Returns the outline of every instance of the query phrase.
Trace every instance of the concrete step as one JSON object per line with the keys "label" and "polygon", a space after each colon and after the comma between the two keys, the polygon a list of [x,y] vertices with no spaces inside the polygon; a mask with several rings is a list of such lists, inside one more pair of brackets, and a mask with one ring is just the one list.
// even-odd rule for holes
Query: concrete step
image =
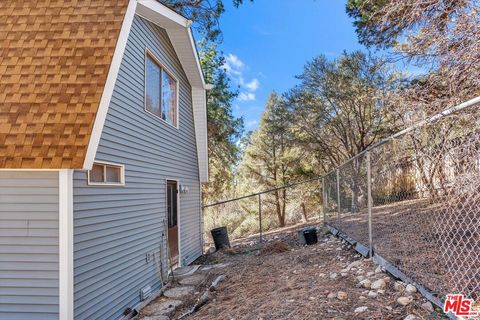
{"label": "concrete step", "polygon": [[194,293],[195,291],[195,287],[191,286],[179,286],[168,289],[163,294],[163,295],[168,298],[175,299],[182,299]]}

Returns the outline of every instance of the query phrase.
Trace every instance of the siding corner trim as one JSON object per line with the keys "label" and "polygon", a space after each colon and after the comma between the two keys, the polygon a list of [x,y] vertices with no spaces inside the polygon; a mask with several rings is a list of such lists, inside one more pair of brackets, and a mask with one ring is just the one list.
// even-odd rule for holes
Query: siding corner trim
{"label": "siding corner trim", "polygon": [[73,235],[73,174],[74,170],[68,169],[59,170],[59,318],[62,320],[73,320],[74,300],[74,282],[73,269],[74,263],[73,254],[74,250],[73,243],[74,240]]}

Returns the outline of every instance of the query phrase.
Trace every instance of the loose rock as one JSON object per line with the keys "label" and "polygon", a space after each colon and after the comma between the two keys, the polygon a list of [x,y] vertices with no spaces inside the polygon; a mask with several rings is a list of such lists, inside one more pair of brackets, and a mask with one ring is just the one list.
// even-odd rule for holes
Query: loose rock
{"label": "loose rock", "polygon": [[345,300],[348,296],[346,292],[340,291],[337,294],[337,299],[341,300]]}
{"label": "loose rock", "polygon": [[380,279],[378,280],[377,280],[371,284],[371,288],[374,290],[384,289],[386,285],[386,283],[384,279]]}
{"label": "loose rock", "polygon": [[374,299],[376,298],[378,294],[376,292],[372,291],[371,290],[368,294],[368,297]]}
{"label": "loose rock", "polygon": [[397,299],[397,303],[403,306],[405,306],[409,304],[413,301],[413,297],[409,296],[408,297],[402,296],[404,297],[400,297]]}
{"label": "loose rock", "polygon": [[368,310],[368,307],[366,306],[361,306],[363,307],[359,307],[354,310],[355,313],[362,313]]}
{"label": "loose rock", "polygon": [[405,287],[403,283],[398,281],[394,283],[394,287],[395,291],[397,291],[401,293],[403,293],[405,291]]}
{"label": "loose rock", "polygon": [[364,281],[363,279],[360,283],[360,284],[363,288],[370,289],[372,284],[370,280],[366,279]]}
{"label": "loose rock", "polygon": [[408,294],[412,294],[417,292],[417,291],[416,287],[410,284],[408,284],[405,289],[405,292]]}
{"label": "loose rock", "polygon": [[327,297],[328,299],[332,299],[336,297],[337,295],[334,293],[332,292],[328,294]]}
{"label": "loose rock", "polygon": [[336,274],[338,273],[330,273],[330,279],[334,280],[335,279],[336,279],[338,275]]}
{"label": "loose rock", "polygon": [[431,302],[427,301],[428,302],[424,303],[421,305],[423,309],[424,309],[430,312],[434,312],[434,310],[433,306]]}
{"label": "loose rock", "polygon": [[415,320],[420,319],[414,315],[408,315],[408,316],[403,319],[406,320]]}
{"label": "loose rock", "polygon": [[177,308],[182,305],[183,302],[180,300],[168,300],[162,302],[156,303],[152,303],[142,309],[142,314],[148,316],[155,317],[159,317],[160,320],[162,316],[170,316],[176,309]]}
{"label": "loose rock", "polygon": [[216,251],[215,247],[212,246],[208,248],[207,253],[208,254],[212,254],[216,252]]}
{"label": "loose rock", "polygon": [[378,274],[383,272],[382,268],[383,267],[379,266],[375,269],[375,273]]}
{"label": "loose rock", "polygon": [[353,262],[348,265],[347,269],[350,269],[355,267],[355,268],[360,266],[362,263],[362,261],[361,260],[357,260]]}

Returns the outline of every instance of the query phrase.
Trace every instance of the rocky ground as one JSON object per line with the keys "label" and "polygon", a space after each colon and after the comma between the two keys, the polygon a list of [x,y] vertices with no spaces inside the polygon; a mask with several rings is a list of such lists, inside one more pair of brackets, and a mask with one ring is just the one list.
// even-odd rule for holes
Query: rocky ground
{"label": "rocky ground", "polygon": [[[252,243],[239,243],[232,249],[211,254],[198,261],[204,265],[227,264],[226,267],[201,271],[204,280],[191,290],[191,294],[167,314],[170,319],[179,319],[202,296],[212,280],[221,275],[224,279],[215,290],[210,290],[206,301],[197,311],[185,318],[190,319],[346,319],[443,319],[442,315],[416,291],[415,287],[397,281],[368,259],[362,258],[343,241],[326,234],[319,234],[319,243],[311,246],[301,246],[296,239],[296,234],[291,232],[270,235],[266,244],[260,249]],[[149,319],[169,319],[156,317],[151,313]]]}

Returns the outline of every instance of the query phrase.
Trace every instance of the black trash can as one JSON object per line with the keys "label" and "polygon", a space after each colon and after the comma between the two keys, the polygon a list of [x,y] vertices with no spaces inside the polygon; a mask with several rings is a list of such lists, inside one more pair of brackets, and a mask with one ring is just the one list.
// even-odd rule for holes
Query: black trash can
{"label": "black trash can", "polygon": [[219,227],[211,230],[212,238],[213,238],[216,250],[219,250],[225,248],[230,248],[230,246],[227,229],[226,227]]}
{"label": "black trash can", "polygon": [[312,228],[314,227],[303,230],[303,234],[305,239],[305,243],[308,245],[316,244],[318,241],[316,228]]}

